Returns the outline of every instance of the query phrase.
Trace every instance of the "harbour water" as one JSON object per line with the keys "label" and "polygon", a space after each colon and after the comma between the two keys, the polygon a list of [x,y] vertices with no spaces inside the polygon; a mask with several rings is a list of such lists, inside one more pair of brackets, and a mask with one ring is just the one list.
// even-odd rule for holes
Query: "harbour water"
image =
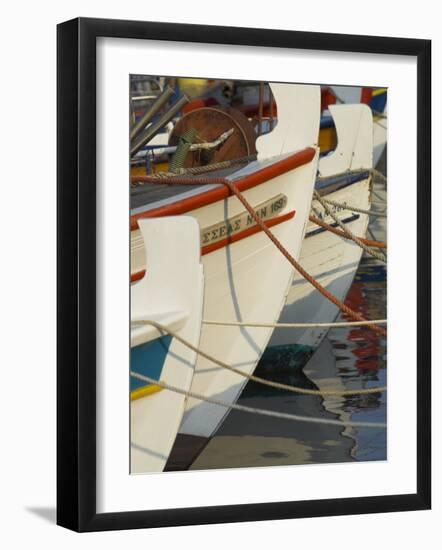
{"label": "harbour water", "polygon": [[[233,410],[225,420],[220,429],[190,469],[208,469],[362,461],[383,460],[387,459],[386,429],[342,427],[291,421],[265,417]],[[354,389],[386,385],[386,341],[366,327],[332,329],[303,369],[287,356],[287,360],[273,366],[271,372],[260,364],[256,371],[258,375],[285,383],[312,389]],[[337,419],[343,421],[386,422],[386,392],[344,397],[325,397],[290,393],[249,382],[237,403],[251,407],[319,418]],[[364,256],[345,303],[370,318],[377,319],[386,318],[386,266]]]}

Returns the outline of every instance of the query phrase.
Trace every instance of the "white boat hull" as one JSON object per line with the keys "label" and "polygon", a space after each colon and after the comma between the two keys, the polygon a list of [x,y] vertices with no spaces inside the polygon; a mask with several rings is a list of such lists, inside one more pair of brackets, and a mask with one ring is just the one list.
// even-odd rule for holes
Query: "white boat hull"
{"label": "white boat hull", "polygon": [[[204,307],[204,319],[238,321],[254,319],[265,319],[274,322],[279,317],[292,281],[293,269],[264,233],[260,233],[203,257],[203,261],[206,278],[206,293]],[[314,176],[314,163],[290,172],[252,190],[244,195],[251,204],[258,204],[282,192],[288,197],[287,211],[297,210],[294,218],[271,229],[293,256],[299,257]],[[201,348],[208,351],[215,357],[246,372],[252,374],[271,336],[272,329],[202,325]],[[203,358],[198,359],[192,384],[191,391],[229,403],[236,401],[247,380]],[[208,437],[214,433],[228,412],[227,408],[190,398],[187,404],[180,433]],[[225,211],[231,216],[242,208],[236,199],[230,199]]]}
{"label": "white boat hull", "polygon": [[[353,242],[324,230],[309,222],[301,250],[300,263],[308,272],[339,299],[343,301],[354,278],[363,250]],[[289,323],[328,323],[334,321],[340,310],[321,294],[298,273],[295,273],[285,306],[278,322]],[[295,358],[297,363],[304,363],[322,341],[328,330],[327,328],[291,329],[279,329],[274,331],[263,361],[278,362],[278,357],[285,362],[289,356]],[[325,198],[359,206],[364,209],[370,208],[370,183],[368,178],[330,194]],[[368,215],[353,213],[346,210],[336,212],[340,219],[349,221],[345,225],[357,236],[365,237],[368,223]],[[316,201],[312,201],[316,211],[323,212],[323,207]],[[323,220],[330,224],[335,222],[326,215]]]}
{"label": "white boat hull", "polygon": [[[145,276],[131,287],[131,372],[163,382],[187,392],[190,388],[196,360],[196,353],[169,335],[162,335],[154,326],[139,324],[144,319],[158,322],[188,341],[194,346],[198,346],[201,328],[204,284],[203,271],[200,261],[199,227],[191,217],[180,217],[143,220],[140,224],[150,261],[150,268]],[[130,435],[131,442],[130,465],[132,474],[158,472],[163,471],[175,440],[185,407],[185,395],[163,389],[160,385],[140,380],[131,374]],[[175,278],[174,271],[177,261],[181,267],[181,278]]]}
{"label": "white boat hull", "polygon": [[384,114],[385,118],[374,116],[373,123],[373,166],[376,167],[386,147],[387,142],[388,126],[387,111],[385,108]]}
{"label": "white boat hull", "polygon": [[[276,322],[284,305],[293,277],[293,267],[263,232],[251,221],[247,220],[248,214],[244,207],[234,195],[187,212],[197,221],[201,231],[202,257],[205,285],[203,319],[224,321],[263,320],[272,323]],[[295,259],[299,257],[309,211],[317,167],[318,150],[310,148],[307,162],[243,191],[243,195],[254,208],[260,211],[260,216],[273,223],[272,231]],[[200,349],[248,374],[252,374],[271,336],[272,328],[249,328],[226,326],[202,325],[200,340]],[[200,356],[197,360],[190,391],[208,398],[219,399],[229,405],[235,402],[248,379],[223,368]],[[214,433],[229,410],[229,406],[219,406],[188,396],[179,433],[208,438]],[[144,269],[146,265],[143,240],[136,229],[132,232],[131,267],[133,275]],[[234,224],[233,220],[240,220],[240,229],[236,242],[220,243],[217,239],[227,223]],[[254,166],[250,165],[234,175],[238,180],[254,173]],[[179,264],[175,264],[173,274],[180,277]]]}
{"label": "white boat hull", "polygon": [[[386,106],[383,113],[384,117],[380,117],[374,114],[373,127],[373,162],[372,166],[376,167],[385,149],[387,142],[387,126],[388,122],[387,113],[387,106]],[[361,87],[345,86],[331,86],[332,90],[336,93],[340,100],[347,104],[358,104],[361,100],[361,93],[362,89]]]}
{"label": "white boat hull", "polygon": [[[201,230],[205,287],[203,319],[225,321],[261,320],[272,323],[276,322],[284,305],[293,277],[293,267],[262,231],[256,227],[241,202],[233,195],[220,200],[200,203],[187,212],[197,220]],[[291,255],[298,259],[309,212],[318,163],[318,149],[314,146],[319,130],[320,89],[316,86],[272,84],[272,90],[278,105],[280,120],[275,132],[257,140],[258,160],[232,175],[236,181],[254,182],[241,187],[243,195],[262,218],[271,223],[272,231]],[[221,400],[227,406],[220,406],[192,397],[188,398],[179,434],[208,438],[215,432],[246,384],[247,379],[215,364],[199,355],[190,391],[207,398]],[[272,328],[251,328],[203,325],[200,340],[200,349],[248,374],[252,374],[271,336]],[[132,231],[132,274],[144,269],[145,263],[143,248],[136,231]],[[197,200],[197,190],[181,195],[181,202]],[[220,237],[227,237],[225,244],[219,246]],[[258,172],[267,174],[261,179],[255,179]],[[208,185],[209,193],[219,192],[212,186]],[[170,200],[160,205],[169,209]],[[140,215],[140,210],[135,210],[134,215]]]}

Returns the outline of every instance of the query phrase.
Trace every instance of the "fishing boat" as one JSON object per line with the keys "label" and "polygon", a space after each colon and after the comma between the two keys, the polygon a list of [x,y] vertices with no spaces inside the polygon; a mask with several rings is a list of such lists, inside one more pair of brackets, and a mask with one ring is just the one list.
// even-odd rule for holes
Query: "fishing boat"
{"label": "fishing boat", "polygon": [[[386,147],[387,137],[387,88],[381,88],[347,86],[321,86],[321,116],[318,143],[322,155],[328,154],[337,147],[337,136],[333,118],[330,114],[330,106],[338,104],[364,104],[370,107],[373,117],[373,167],[377,166]],[[271,96],[268,86],[263,83],[250,82],[247,86],[245,82],[240,88],[240,97],[237,93],[236,101],[240,101],[240,110],[255,122],[258,135],[271,131],[277,119],[277,108]]]}
{"label": "fishing boat", "polygon": [[[181,343],[167,331],[171,331],[198,347],[201,328],[204,282],[202,266],[200,260],[200,233],[198,225],[194,218],[187,216],[141,219],[138,224],[145,246],[145,253],[149,260],[149,269],[145,276],[131,286],[131,404],[130,411],[131,433],[131,473],[159,472],[163,470],[176,436],[184,412],[185,395],[164,390],[158,382],[164,382],[185,392],[189,392],[196,360],[196,353]],[[176,276],[176,265],[180,266],[180,277]],[[165,326],[165,331],[158,329]]]}
{"label": "fishing boat", "polygon": [[321,118],[320,145],[322,152],[326,152],[335,148],[336,144],[336,136],[331,121],[331,117],[327,116],[327,110],[329,106],[338,102],[342,104],[364,104],[369,106],[372,111],[373,117],[373,167],[377,166],[385,150],[387,141],[388,122],[387,107],[387,88],[358,87],[348,86],[331,86],[325,88],[330,93],[324,94],[325,89],[322,94],[323,100],[322,108],[324,112]]}
{"label": "fishing boat", "polygon": [[[146,193],[134,196],[131,218],[131,265],[132,281],[142,277],[146,266],[143,241],[139,228],[140,221],[147,218],[186,214],[197,220],[201,231],[202,260],[205,276],[204,319],[240,321],[250,319],[265,319],[271,323],[278,320],[293,278],[293,268],[254,221],[237,197],[232,195],[228,187],[220,182],[220,176],[232,182],[293,257],[299,258],[316,175],[319,152],[315,145],[319,127],[320,89],[316,86],[272,84],[272,90],[280,110],[278,126],[274,132],[257,140],[258,159],[243,166],[204,176],[204,183],[196,176],[194,185],[172,185],[178,180],[163,178],[159,184],[145,183]],[[190,397],[187,401],[182,424],[179,430],[181,444],[193,450],[188,459],[189,465],[214,433],[243,389],[247,379],[216,365],[205,357],[198,357],[191,387],[193,393],[223,401],[225,407]],[[202,350],[248,374],[252,374],[270,338],[272,329],[234,326],[214,326],[203,323],[199,345]],[[175,275],[180,277],[180,266],[176,264]]]}
{"label": "fishing boat", "polygon": [[[331,105],[330,109],[338,137],[338,145],[335,151],[320,159],[318,177],[315,187],[320,196],[337,204],[330,203],[329,208],[345,226],[356,236],[365,238],[368,222],[368,214],[351,210],[342,206],[346,204],[365,210],[370,209],[373,125],[371,110],[365,105]],[[354,278],[363,251],[357,244],[331,232],[309,220],[301,250],[300,263],[310,274],[341,301],[343,301]],[[326,327],[311,328],[275,329],[262,361],[263,364],[285,364],[302,367],[320,344],[328,331]],[[295,274],[279,323],[332,323],[339,312],[338,308],[315,289],[299,273]],[[338,225],[317,200],[312,201],[312,213],[315,217],[333,227]]]}

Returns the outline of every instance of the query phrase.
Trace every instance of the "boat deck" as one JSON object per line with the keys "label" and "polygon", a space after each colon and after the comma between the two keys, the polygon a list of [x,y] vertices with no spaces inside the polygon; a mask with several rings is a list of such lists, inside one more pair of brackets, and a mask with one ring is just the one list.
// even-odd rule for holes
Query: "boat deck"
{"label": "boat deck", "polygon": [[[189,191],[198,193],[209,186],[199,184],[182,186],[176,185],[155,184],[149,183],[131,189],[130,202],[131,211],[132,210],[159,202],[160,201],[169,200]],[[211,172],[190,177],[200,178],[206,175],[212,177],[226,177],[231,175],[242,168],[241,166],[236,166],[221,170]]]}
{"label": "boat deck", "polygon": [[[222,184],[212,183],[202,185],[198,183],[194,185],[184,185],[186,186],[147,183],[136,187],[131,190],[131,215],[135,215],[182,199],[197,195],[203,192],[219,187]],[[191,175],[190,177],[196,180],[206,177],[211,179],[216,178],[226,178],[236,181],[245,178],[253,173],[258,172],[290,157],[298,153],[287,153],[262,160],[255,160],[247,164],[232,166],[225,169],[209,172],[205,174]]]}

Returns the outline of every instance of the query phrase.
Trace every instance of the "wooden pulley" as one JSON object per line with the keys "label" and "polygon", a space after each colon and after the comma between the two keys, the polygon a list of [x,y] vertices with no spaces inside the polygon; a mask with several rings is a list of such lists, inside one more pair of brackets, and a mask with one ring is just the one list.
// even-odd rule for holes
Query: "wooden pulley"
{"label": "wooden pulley", "polygon": [[184,135],[189,128],[193,128],[197,131],[195,143],[213,143],[224,133],[233,129],[233,133],[224,141],[214,148],[189,151],[184,162],[186,168],[206,165],[223,161],[237,159],[257,153],[255,144],[257,136],[251,123],[242,113],[235,109],[230,107],[223,108],[219,107],[203,107],[194,110],[184,115],[175,126],[169,137],[169,145],[176,146],[180,137]]}

